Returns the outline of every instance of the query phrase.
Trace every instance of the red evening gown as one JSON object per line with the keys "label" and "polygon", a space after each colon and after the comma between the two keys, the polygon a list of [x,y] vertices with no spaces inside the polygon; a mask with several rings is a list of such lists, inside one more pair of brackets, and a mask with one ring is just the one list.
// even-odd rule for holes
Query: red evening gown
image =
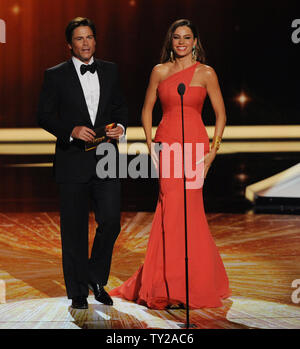
{"label": "red evening gown", "polygon": [[[158,201],[153,221],[144,262],[137,272],[121,285],[108,293],[112,296],[120,297],[154,309],[163,309],[173,304],[186,303],[185,264],[184,188],[182,178],[163,178],[160,173],[159,184],[160,188]],[[218,307],[222,306],[221,300],[230,296],[229,282],[224,266],[209,229],[204,210],[201,184],[199,189],[187,189],[186,194],[189,274],[189,308]],[[182,144],[181,104],[177,89],[178,84],[182,82],[186,85],[186,91],[184,95],[184,125],[185,143],[204,143],[204,155],[209,151],[209,139],[204,125],[201,118],[201,113],[206,94],[206,88],[199,86],[189,86],[198,63],[191,66],[170,76],[159,84],[158,91],[163,110],[163,116],[156,133],[155,142],[159,142],[171,144],[175,142]]]}

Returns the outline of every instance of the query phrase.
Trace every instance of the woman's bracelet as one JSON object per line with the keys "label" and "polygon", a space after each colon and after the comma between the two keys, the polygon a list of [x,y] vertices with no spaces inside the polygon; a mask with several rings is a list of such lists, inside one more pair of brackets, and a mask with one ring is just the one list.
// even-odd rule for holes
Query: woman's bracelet
{"label": "woman's bracelet", "polygon": [[213,139],[213,140],[211,148],[212,150],[215,146],[217,152],[219,150],[222,139],[222,137],[218,136],[217,135],[215,139]]}

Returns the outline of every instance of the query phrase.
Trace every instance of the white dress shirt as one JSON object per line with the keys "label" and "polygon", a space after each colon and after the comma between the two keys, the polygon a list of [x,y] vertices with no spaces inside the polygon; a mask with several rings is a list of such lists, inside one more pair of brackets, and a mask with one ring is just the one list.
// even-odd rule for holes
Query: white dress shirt
{"label": "white dress shirt", "polygon": [[[77,58],[73,56],[72,59],[83,90],[84,95],[91,121],[94,126],[97,114],[100,95],[100,84],[97,72],[93,74],[89,71],[82,75],[80,70],[81,64],[85,64]],[[116,124],[123,129],[123,136],[125,132],[124,126],[120,124]],[[88,64],[92,64],[94,62],[94,58],[92,56]],[[71,142],[73,139],[71,136],[70,138]]]}
{"label": "white dress shirt", "polygon": [[[89,70],[83,76],[80,71],[80,68],[83,63],[77,58],[73,56],[72,60],[76,69],[84,94],[90,117],[92,123],[94,126],[97,113],[99,101],[100,93],[100,85],[98,75],[97,73],[92,74]],[[94,63],[94,58],[92,56],[89,63],[90,64]]]}

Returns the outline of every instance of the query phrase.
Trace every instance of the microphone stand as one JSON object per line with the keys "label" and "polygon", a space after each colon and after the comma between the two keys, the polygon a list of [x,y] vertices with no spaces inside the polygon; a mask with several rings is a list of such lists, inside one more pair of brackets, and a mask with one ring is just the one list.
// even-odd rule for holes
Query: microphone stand
{"label": "microphone stand", "polygon": [[180,96],[181,100],[181,104],[182,126],[182,132],[183,154],[183,171],[184,193],[184,211],[185,233],[185,270],[186,292],[186,324],[179,324],[179,327],[186,328],[197,327],[193,324],[190,324],[189,319],[189,290],[188,257],[188,247],[187,224],[187,220],[186,197],[186,187],[185,164],[185,152],[184,125],[184,121],[183,100],[183,96],[185,92],[186,86],[182,83],[181,82],[178,86],[177,90]]}

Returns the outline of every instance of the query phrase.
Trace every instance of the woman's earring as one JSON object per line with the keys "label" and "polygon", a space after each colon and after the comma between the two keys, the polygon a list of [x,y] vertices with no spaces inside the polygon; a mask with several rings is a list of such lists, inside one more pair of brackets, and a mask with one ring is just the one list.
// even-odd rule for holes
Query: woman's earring
{"label": "woman's earring", "polygon": [[172,49],[170,53],[170,58],[171,62],[174,62],[174,54]]}
{"label": "woman's earring", "polygon": [[196,48],[197,47],[193,46],[192,51],[192,57],[193,61],[196,61],[197,59]]}

